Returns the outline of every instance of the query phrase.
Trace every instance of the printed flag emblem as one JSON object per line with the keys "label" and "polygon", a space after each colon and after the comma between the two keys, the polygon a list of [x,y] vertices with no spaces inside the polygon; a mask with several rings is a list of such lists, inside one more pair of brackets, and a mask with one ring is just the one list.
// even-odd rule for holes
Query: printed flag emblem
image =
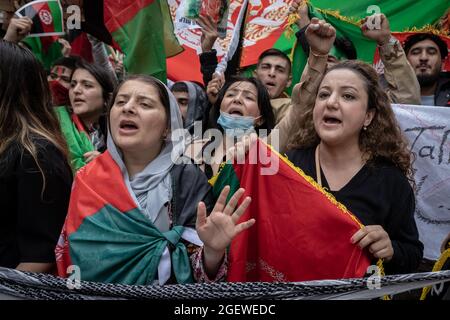
{"label": "printed flag emblem", "polygon": [[41,10],[39,13],[39,16],[42,22],[47,25],[51,25],[51,24],[53,20],[51,15],[49,11],[45,10]]}

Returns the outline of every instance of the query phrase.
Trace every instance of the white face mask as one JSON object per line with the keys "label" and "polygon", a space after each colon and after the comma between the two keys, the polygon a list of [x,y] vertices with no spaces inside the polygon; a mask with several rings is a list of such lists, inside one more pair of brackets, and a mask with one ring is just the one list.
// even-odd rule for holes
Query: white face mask
{"label": "white face mask", "polygon": [[255,122],[259,117],[257,118],[249,116],[232,115],[224,112],[220,111],[220,115],[217,122],[225,131],[227,135],[232,136],[240,137],[244,135],[255,131],[254,126]]}

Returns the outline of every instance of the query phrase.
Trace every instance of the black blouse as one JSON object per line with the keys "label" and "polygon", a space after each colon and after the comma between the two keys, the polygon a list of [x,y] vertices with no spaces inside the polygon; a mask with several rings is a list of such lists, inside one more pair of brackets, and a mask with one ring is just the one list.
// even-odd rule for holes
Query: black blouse
{"label": "black blouse", "polygon": [[[338,191],[330,191],[326,177],[321,169],[322,184],[337,200],[343,204],[365,225],[381,225],[389,235],[394,251],[393,258],[384,264],[386,274],[407,273],[415,271],[423,255],[423,245],[419,240],[418,231],[414,220],[415,198],[413,190],[404,174],[392,164],[386,161],[377,161],[376,163],[364,165],[356,175],[343,187]],[[306,149],[297,149],[286,152],[289,160],[299,167],[308,175],[317,180],[315,168],[315,147]]]}
{"label": "black blouse", "polygon": [[11,145],[0,157],[0,267],[15,268],[21,262],[48,263],[55,262],[54,250],[66,216],[71,191],[72,175],[69,165],[59,150],[47,141],[40,139],[37,143],[39,164],[45,175],[45,187],[43,191],[43,178],[40,170],[31,154],[16,145]]}

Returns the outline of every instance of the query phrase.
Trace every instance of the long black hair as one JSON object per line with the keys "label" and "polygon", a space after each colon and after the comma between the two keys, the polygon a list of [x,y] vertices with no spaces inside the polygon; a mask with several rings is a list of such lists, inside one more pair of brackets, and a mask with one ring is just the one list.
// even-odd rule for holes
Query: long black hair
{"label": "long black hair", "polygon": [[45,186],[45,177],[38,156],[40,141],[45,140],[55,146],[63,155],[66,161],[68,153],[66,143],[61,131],[59,122],[53,110],[50,93],[45,70],[35,57],[31,51],[16,44],[6,41],[0,41],[0,158],[6,157],[9,147],[13,145],[27,151],[33,157],[43,176],[43,190]]}

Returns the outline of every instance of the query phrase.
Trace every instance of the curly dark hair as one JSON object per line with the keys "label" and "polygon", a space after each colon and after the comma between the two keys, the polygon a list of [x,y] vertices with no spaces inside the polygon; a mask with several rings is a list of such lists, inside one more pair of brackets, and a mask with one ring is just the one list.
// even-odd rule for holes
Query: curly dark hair
{"label": "curly dark hair", "polygon": [[[345,69],[353,71],[360,76],[364,83],[368,96],[368,108],[375,111],[373,120],[367,128],[367,130],[360,130],[359,145],[368,164],[373,163],[378,160],[386,160],[392,163],[402,171],[408,178],[411,181],[413,177],[412,162],[412,155],[408,148],[408,143],[399,126],[391,106],[388,96],[379,84],[377,74],[373,67],[368,64],[358,60],[346,60],[337,64],[326,71],[325,75],[334,70]],[[313,106],[308,106],[301,118],[299,126],[301,128],[291,139],[288,145],[288,149],[313,147],[319,144],[320,139],[314,127],[313,116]]]}

